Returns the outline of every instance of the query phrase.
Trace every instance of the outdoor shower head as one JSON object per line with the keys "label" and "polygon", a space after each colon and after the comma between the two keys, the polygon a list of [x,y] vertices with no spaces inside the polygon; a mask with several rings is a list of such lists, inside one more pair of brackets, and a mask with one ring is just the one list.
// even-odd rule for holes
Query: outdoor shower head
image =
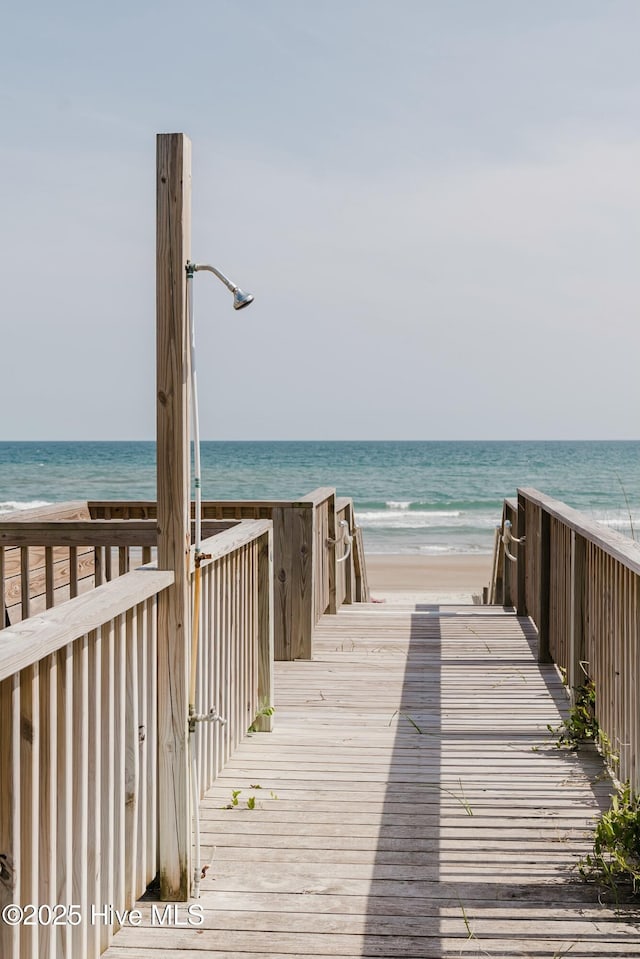
{"label": "outdoor shower head", "polygon": [[247,306],[252,302],[254,298],[252,294],[248,294],[244,292],[239,288],[236,288],[234,292],[234,297],[233,306],[235,310],[239,310]]}
{"label": "outdoor shower head", "polygon": [[233,306],[236,311],[249,305],[254,299],[253,295],[245,293],[220,271],[211,265],[203,264],[197,264],[190,261],[186,264],[187,276],[192,279],[194,273],[202,270],[211,272],[221,280],[233,294]]}

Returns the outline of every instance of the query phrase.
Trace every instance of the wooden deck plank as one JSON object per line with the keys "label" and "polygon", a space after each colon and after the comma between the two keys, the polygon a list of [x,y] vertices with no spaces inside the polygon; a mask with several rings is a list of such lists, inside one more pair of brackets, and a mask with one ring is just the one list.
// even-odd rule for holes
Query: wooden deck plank
{"label": "wooden deck plank", "polygon": [[[106,954],[107,959],[150,959],[160,952],[165,959],[354,959],[358,957],[417,959],[460,956],[605,957],[639,955],[640,927],[631,916],[599,903],[597,889],[578,880],[574,864],[588,849],[593,820],[607,804],[612,787],[600,778],[602,767],[598,754],[567,755],[554,747],[546,725],[559,723],[568,704],[555,668],[536,664],[534,636],[528,623],[502,611],[478,614],[475,607],[417,611],[359,605],[324,618],[316,629],[313,662],[278,662],[275,681],[277,708],[273,733],[250,735],[240,746],[202,802],[202,845],[215,847],[212,867],[202,883],[202,925],[181,920],[161,928],[153,920],[154,902],[140,903],[142,925],[124,925]],[[240,789],[237,806],[229,809],[232,791]]]}

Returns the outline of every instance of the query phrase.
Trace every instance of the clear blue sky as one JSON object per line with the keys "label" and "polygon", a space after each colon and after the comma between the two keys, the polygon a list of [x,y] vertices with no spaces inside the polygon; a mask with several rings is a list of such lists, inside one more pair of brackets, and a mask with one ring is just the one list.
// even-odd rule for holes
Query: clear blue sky
{"label": "clear blue sky", "polygon": [[251,308],[235,315],[225,289],[211,276],[197,276],[198,369],[203,437],[225,439],[336,438],[638,438],[640,434],[640,243],[640,2],[632,0],[243,0],[25,3],[4,10],[0,35],[0,139],[1,439],[153,439],[155,427],[155,133],[185,131],[193,142],[193,257],[216,265],[257,296]]}

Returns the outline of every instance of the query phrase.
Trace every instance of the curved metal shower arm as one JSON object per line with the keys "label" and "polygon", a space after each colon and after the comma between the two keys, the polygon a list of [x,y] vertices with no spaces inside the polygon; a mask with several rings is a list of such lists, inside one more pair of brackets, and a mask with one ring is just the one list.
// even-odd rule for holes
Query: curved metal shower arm
{"label": "curved metal shower arm", "polygon": [[206,264],[197,264],[189,261],[186,266],[188,275],[196,272],[203,271],[211,272],[215,275],[226,285],[229,290],[233,293],[238,289],[238,286],[232,282],[229,278],[216,268],[214,266]]}

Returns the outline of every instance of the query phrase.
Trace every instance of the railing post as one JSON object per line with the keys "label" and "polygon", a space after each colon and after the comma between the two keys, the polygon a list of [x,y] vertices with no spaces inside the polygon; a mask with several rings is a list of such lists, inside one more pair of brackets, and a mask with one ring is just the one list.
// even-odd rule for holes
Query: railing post
{"label": "railing post", "polygon": [[538,653],[538,662],[543,663],[549,663],[553,662],[550,652],[550,547],[550,516],[546,509],[542,508],[540,512],[540,521],[541,525],[540,536],[539,592]]}
{"label": "railing post", "polygon": [[574,702],[576,688],[584,683],[584,675],[579,664],[584,658],[584,611],[585,589],[586,546],[584,538],[571,529],[570,601],[570,620],[569,653],[567,667],[567,681],[572,702]]}
{"label": "railing post", "polygon": [[[526,590],[526,541],[518,543],[517,562],[517,615],[521,617],[527,616]],[[517,504],[517,538],[523,540],[526,535],[526,500],[523,494],[518,491]]]}
{"label": "railing post", "polygon": [[289,503],[272,510],[274,548],[275,660],[311,659],[311,652],[313,625],[313,505]]}
{"label": "railing post", "polygon": [[355,587],[354,582],[354,556],[353,533],[355,523],[353,505],[350,501],[346,511],[346,517],[348,524],[348,530],[352,538],[350,550],[348,558],[344,561],[345,573],[345,594],[344,601],[345,605],[349,605],[353,604],[354,600]]}
{"label": "railing post", "polygon": [[273,535],[271,529],[260,538],[258,560],[258,706],[259,714],[254,723],[255,729],[260,732],[271,732],[273,727],[273,716],[260,713],[269,707],[273,707],[274,697],[273,689],[274,655],[273,578]]}
{"label": "railing post", "polygon": [[329,596],[329,603],[327,612],[330,614],[337,614],[337,563],[336,538],[337,534],[336,515],[336,496],[335,489],[327,500],[328,522],[328,539],[326,547],[328,554]]}
{"label": "railing post", "polygon": [[312,658],[313,614],[313,519],[314,507],[309,504],[301,505],[293,504],[291,510],[293,522],[293,552],[291,621],[293,658],[309,660]]}
{"label": "railing post", "polygon": [[[505,555],[504,545],[500,542],[499,547],[502,559],[502,580],[500,588],[500,571],[498,570],[498,579],[497,602],[505,607],[511,607],[515,605],[514,599],[517,589],[517,569],[521,555],[517,549],[509,551],[517,557],[515,563]],[[504,532],[504,525],[506,521],[511,522],[513,535],[517,538],[519,537],[517,508],[514,510],[511,500],[505,500],[503,510],[503,518],[501,536]]]}
{"label": "railing post", "polygon": [[158,604],[158,816],[160,893],[163,900],[188,900],[190,880],[191,832],[187,730],[189,657],[190,590],[189,585],[190,520],[189,402],[188,389],[189,376],[188,325],[186,305],[186,263],[190,259],[191,143],[184,134],[160,134],[157,139],[157,471],[158,569],[175,570],[175,584],[160,594]]}

